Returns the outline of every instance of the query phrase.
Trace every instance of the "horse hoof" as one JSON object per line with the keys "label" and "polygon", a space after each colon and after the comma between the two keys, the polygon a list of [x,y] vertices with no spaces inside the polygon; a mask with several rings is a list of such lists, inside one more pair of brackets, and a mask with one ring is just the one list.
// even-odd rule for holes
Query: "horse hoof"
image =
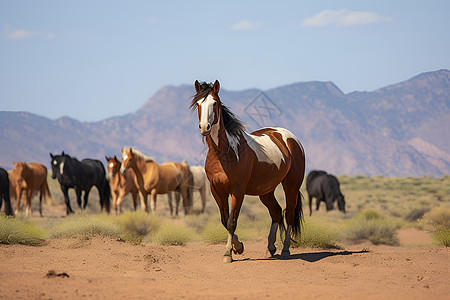
{"label": "horse hoof", "polygon": [[275,254],[275,251],[270,251],[268,248],[266,251],[266,258],[273,258]]}
{"label": "horse hoof", "polygon": [[238,254],[242,254],[244,250],[244,246],[242,242],[238,242],[236,247],[234,243],[233,246],[233,253]]}
{"label": "horse hoof", "polygon": [[223,263],[230,263],[232,262],[232,258],[230,254],[230,256],[226,255],[223,257]]}
{"label": "horse hoof", "polygon": [[290,251],[288,250],[283,250],[281,253],[281,258],[289,258],[290,256]]}

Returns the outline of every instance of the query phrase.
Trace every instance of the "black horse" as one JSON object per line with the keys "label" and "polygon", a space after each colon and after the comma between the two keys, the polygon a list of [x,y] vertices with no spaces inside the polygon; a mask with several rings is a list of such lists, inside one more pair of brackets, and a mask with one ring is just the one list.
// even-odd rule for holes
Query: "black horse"
{"label": "black horse", "polygon": [[[104,166],[101,161],[92,159],[84,159],[80,162],[75,158],[69,156],[63,151],[61,155],[54,155],[50,153],[51,158],[52,174],[53,179],[58,178],[64,196],[67,209],[67,215],[74,212],[71,207],[68,192],[68,188],[74,188],[77,196],[77,202],[80,208],[81,209],[85,209],[88,201],[88,196],[92,186],[96,186],[99,192],[101,211],[105,205],[106,212],[110,213],[110,197],[111,195],[109,183],[106,178],[106,174]],[[81,194],[84,190],[84,202],[83,207],[81,201]]]}
{"label": "black horse", "polygon": [[12,210],[10,198],[10,183],[8,174],[6,170],[2,168],[0,168],[0,208],[1,210],[3,199],[5,202],[5,214],[8,215],[14,215]]}
{"label": "black horse", "polygon": [[345,213],[345,200],[344,196],[341,192],[339,182],[336,177],[324,171],[314,170],[308,174],[306,181],[306,187],[309,199],[309,203],[310,215],[312,215],[312,198],[315,197],[316,199],[316,210],[318,210],[320,205],[321,200],[325,202],[327,211],[332,210],[334,206],[334,202],[337,201],[339,210]]}

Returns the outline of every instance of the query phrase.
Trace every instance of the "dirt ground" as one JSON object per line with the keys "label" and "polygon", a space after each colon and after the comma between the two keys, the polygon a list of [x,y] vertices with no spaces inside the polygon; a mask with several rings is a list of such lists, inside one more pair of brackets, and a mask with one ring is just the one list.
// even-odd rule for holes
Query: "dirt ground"
{"label": "dirt ground", "polygon": [[265,259],[265,241],[245,243],[244,255],[233,256],[235,260],[230,264],[221,263],[225,245],[211,245],[204,243],[192,243],[185,246],[160,246],[156,244],[135,245],[105,238],[51,240],[44,246],[0,245],[0,299],[172,299],[176,298],[191,299],[324,299],[449,299],[450,252],[448,248],[433,246],[428,233],[412,228],[400,230],[400,246],[375,246],[370,244],[346,245],[345,250],[291,249],[291,259]]}

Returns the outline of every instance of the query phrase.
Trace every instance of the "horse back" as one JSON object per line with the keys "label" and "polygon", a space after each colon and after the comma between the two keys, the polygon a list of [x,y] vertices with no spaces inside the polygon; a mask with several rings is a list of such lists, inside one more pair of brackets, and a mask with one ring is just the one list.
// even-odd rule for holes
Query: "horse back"
{"label": "horse back", "polygon": [[168,191],[171,191],[175,189],[182,183],[184,178],[187,178],[189,170],[182,164],[175,162],[166,162],[159,165],[159,182],[158,186],[162,187],[167,187]]}

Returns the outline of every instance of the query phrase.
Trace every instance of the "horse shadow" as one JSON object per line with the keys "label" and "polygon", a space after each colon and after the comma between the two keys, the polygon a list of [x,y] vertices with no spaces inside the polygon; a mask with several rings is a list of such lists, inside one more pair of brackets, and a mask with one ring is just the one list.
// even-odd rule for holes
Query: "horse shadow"
{"label": "horse shadow", "polygon": [[338,256],[346,256],[356,254],[368,253],[371,251],[365,249],[358,251],[345,251],[347,250],[335,252],[330,251],[314,252],[307,253],[293,254],[288,257],[282,257],[281,255],[277,254],[272,257],[266,258],[260,258],[256,259],[250,258],[246,258],[239,260],[234,261],[256,261],[279,260],[301,260],[313,263],[324,259],[329,257]]}

